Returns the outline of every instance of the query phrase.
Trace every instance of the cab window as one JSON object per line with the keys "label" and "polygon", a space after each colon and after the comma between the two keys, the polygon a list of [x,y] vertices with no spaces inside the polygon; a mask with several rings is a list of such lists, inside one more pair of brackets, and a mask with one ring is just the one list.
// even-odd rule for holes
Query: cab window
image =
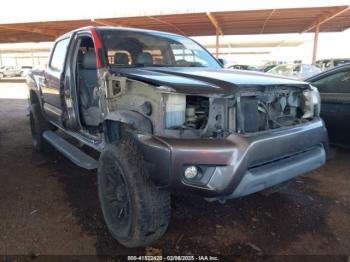
{"label": "cab window", "polygon": [[60,40],[60,41],[56,43],[50,63],[50,68],[56,71],[62,71],[64,64],[65,57],[66,55],[67,49],[69,42],[69,38],[65,38],[67,39]]}
{"label": "cab window", "polygon": [[109,49],[108,52],[108,61],[110,65],[119,65],[117,66],[127,65],[125,66],[132,64],[132,58],[131,53],[126,50],[118,49]]}

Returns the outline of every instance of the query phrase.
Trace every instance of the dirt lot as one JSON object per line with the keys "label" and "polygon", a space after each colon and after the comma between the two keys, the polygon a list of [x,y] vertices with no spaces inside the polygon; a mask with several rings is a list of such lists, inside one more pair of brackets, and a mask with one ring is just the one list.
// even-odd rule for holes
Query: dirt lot
{"label": "dirt lot", "polygon": [[[282,255],[286,254],[343,255],[340,259],[344,260],[350,253],[350,152],[338,149],[333,149],[332,159],[322,168],[293,181],[290,187],[277,194],[268,197],[256,194],[243,199],[230,201],[224,205],[217,203],[209,203],[197,197],[174,195],[172,205],[172,219],[167,232],[162,239],[152,245],[157,253],[187,255],[191,254],[244,255]],[[0,83],[0,254],[5,255],[17,254],[32,255],[59,254],[71,255],[94,254],[107,255],[130,254],[145,254],[145,248],[126,249],[111,238],[104,224],[98,204],[95,172],[88,172],[75,166],[54,150],[45,156],[32,152],[27,112],[27,105],[24,84],[18,83]]]}

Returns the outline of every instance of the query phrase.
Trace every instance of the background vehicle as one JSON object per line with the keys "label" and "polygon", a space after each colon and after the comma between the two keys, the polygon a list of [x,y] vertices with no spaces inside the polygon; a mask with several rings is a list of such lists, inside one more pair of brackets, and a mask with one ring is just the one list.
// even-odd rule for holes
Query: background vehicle
{"label": "background vehicle", "polygon": [[[31,71],[27,79],[30,92],[30,120],[33,148],[43,152],[49,143],[80,167],[91,169],[98,168],[98,193],[103,214],[107,225],[114,238],[127,247],[144,246],[154,241],[163,235],[168,225],[170,216],[170,192],[175,191],[198,195],[211,201],[242,197],[283,183],[308,171],[316,169],[325,163],[326,130],[319,116],[319,92],[307,83],[253,72],[223,69],[221,64],[208,52],[189,38],[169,33],[137,29],[98,27],[87,27],[70,32],[56,40],[46,71]],[[101,154],[98,161],[61,137],[55,132],[57,128]]]}
{"label": "background vehicle", "polygon": [[267,72],[277,66],[277,64],[268,64],[270,65],[263,66],[260,70],[260,71],[265,72]]}
{"label": "background vehicle", "polygon": [[10,77],[21,76],[22,72],[21,70],[16,68],[12,66],[5,66],[4,68],[0,69],[0,78],[6,77]]}
{"label": "background vehicle", "polygon": [[318,88],[321,95],[322,106],[321,107],[321,115],[326,123],[331,143],[344,146],[350,148],[350,72],[350,63],[328,70],[306,80]]}
{"label": "background vehicle", "polygon": [[323,71],[333,68],[337,66],[339,66],[350,62],[350,58],[347,58],[343,59],[327,59],[319,60],[316,62],[316,66],[317,66]]}
{"label": "background vehicle", "polygon": [[232,65],[227,68],[232,69],[245,70],[252,71],[259,71],[258,68],[254,67],[255,66],[244,65],[240,65],[236,64],[238,65]]}
{"label": "background vehicle", "polygon": [[32,70],[32,66],[21,66],[21,69],[20,69],[22,73],[21,72],[21,76],[27,76],[30,70]]}
{"label": "background vehicle", "polygon": [[313,65],[305,64],[282,64],[284,65],[279,65],[268,71],[267,72],[267,73],[285,76],[293,78],[302,79],[313,76],[314,75],[321,72],[321,70],[317,67]]}

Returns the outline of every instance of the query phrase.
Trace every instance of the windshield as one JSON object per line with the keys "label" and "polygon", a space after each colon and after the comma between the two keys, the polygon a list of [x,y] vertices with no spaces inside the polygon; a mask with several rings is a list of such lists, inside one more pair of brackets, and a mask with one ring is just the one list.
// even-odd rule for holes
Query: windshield
{"label": "windshield", "polygon": [[221,68],[217,60],[204,49],[192,40],[181,36],[162,33],[156,34],[145,32],[114,30],[104,30],[101,32],[108,62],[110,66],[127,67],[150,66],[181,67],[200,67]]}

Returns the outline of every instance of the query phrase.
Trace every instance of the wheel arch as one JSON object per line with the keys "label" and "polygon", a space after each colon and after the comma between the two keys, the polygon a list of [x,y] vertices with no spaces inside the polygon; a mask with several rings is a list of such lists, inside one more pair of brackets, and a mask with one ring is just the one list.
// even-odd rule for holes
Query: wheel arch
{"label": "wheel arch", "polygon": [[107,143],[112,143],[119,140],[123,137],[123,133],[128,132],[137,132],[145,134],[153,134],[153,129],[152,122],[145,116],[138,112],[129,110],[118,110],[111,113],[107,115],[103,124],[104,128],[105,139]]}
{"label": "wheel arch", "polygon": [[40,101],[38,93],[34,90],[33,89],[29,89],[29,98],[30,104],[39,104],[40,106]]}
{"label": "wheel arch", "polygon": [[35,103],[39,104],[42,109],[42,104],[40,92],[40,86],[35,77],[31,74],[27,76],[26,83],[29,93],[29,103],[31,104],[35,104]]}

